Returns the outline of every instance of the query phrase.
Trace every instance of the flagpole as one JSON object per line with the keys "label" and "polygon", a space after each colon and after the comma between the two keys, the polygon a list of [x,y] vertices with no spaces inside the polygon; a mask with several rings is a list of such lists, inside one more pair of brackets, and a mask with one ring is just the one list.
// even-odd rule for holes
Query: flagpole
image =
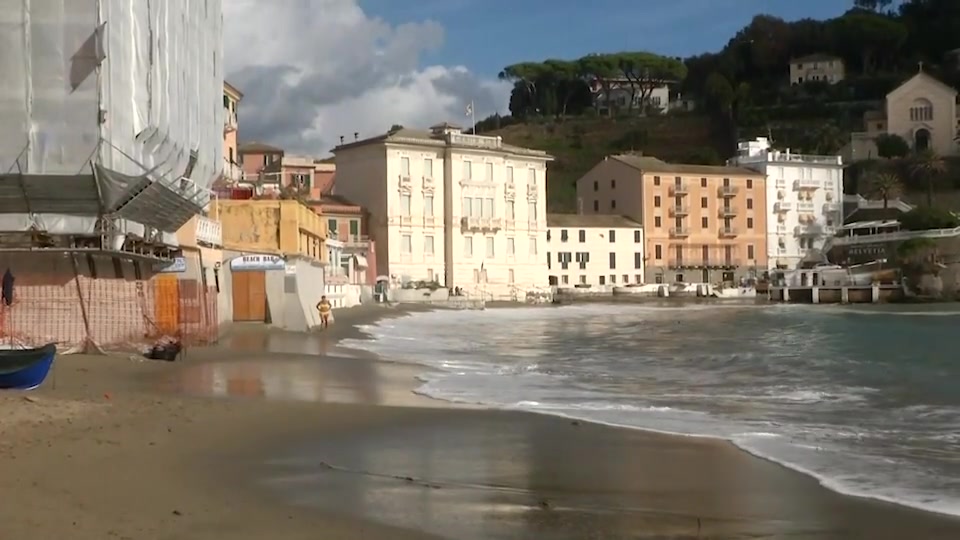
{"label": "flagpole", "polygon": [[475,101],[471,100],[471,104],[470,111],[471,109],[472,135],[476,135],[476,128],[475,109],[474,102]]}

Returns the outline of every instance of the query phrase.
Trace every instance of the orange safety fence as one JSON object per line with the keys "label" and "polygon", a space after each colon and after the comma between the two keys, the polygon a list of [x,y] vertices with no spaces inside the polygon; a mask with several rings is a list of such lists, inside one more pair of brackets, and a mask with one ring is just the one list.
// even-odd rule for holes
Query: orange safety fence
{"label": "orange safety fence", "polygon": [[17,277],[12,306],[0,305],[0,339],[27,345],[40,345],[56,341],[63,350],[91,343],[102,349],[137,349],[163,336],[178,336],[187,344],[209,343],[216,341],[218,333],[217,293],[215,288],[201,286],[197,280],[179,279],[175,276],[162,274],[148,280],[107,279],[79,276],[60,281],[45,279],[30,280],[30,276]]}

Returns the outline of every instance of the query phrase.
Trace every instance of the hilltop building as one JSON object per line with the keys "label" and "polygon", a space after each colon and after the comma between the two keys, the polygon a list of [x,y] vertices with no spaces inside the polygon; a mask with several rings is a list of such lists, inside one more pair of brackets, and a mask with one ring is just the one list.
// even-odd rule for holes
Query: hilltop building
{"label": "hilltop building", "polygon": [[766,177],[767,257],[770,268],[797,269],[807,257],[819,259],[817,255],[822,249],[827,238],[834,235],[843,224],[843,166],[841,157],[798,154],[772,149],[766,137],[739,143],[737,156],[731,160],[731,164],[755,170]]}
{"label": "hilltop building", "polygon": [[641,224],[644,232],[644,275],[647,282],[664,283],[681,282],[728,283],[751,277],[767,267],[767,197],[765,176],[757,171],[741,167],[670,164],[652,157],[625,154],[608,156],[577,181],[578,204],[583,215],[612,214],[625,216]]}
{"label": "hilltop building", "polygon": [[835,84],[845,79],[845,62],[837,56],[825,54],[814,54],[790,60],[790,82],[795,85],[811,82],[821,82],[829,84]]}
{"label": "hilltop building", "polygon": [[376,244],[376,268],[394,284],[427,281],[488,298],[521,299],[547,285],[546,248],[546,164],[553,159],[544,152],[508,145],[498,137],[467,135],[458,126],[439,124],[426,131],[403,128],[378,136],[342,144],[334,149],[337,179],[334,191],[370,211],[369,236]]}

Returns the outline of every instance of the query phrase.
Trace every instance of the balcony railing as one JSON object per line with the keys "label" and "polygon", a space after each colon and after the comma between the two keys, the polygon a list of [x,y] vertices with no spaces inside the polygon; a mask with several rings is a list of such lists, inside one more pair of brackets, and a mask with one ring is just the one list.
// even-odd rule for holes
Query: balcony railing
{"label": "balcony railing", "polygon": [[720,197],[728,198],[736,196],[739,191],[739,188],[735,186],[720,186],[718,189],[718,193]]}
{"label": "balcony railing", "polygon": [[735,237],[739,234],[737,229],[733,227],[722,227],[719,232],[720,236],[729,238],[731,237]]}
{"label": "balcony railing", "polygon": [[198,243],[211,246],[220,247],[223,245],[223,240],[222,225],[220,221],[202,216],[197,216],[195,236]]}
{"label": "balcony railing", "polygon": [[823,212],[828,213],[834,213],[840,211],[841,207],[840,203],[832,202],[828,202],[823,204]]}
{"label": "balcony railing", "polygon": [[775,211],[778,213],[785,213],[794,210],[794,203],[791,201],[779,201],[775,203]]}
{"label": "balcony railing", "polygon": [[669,188],[669,193],[672,195],[687,195],[689,192],[689,188],[687,182],[676,182],[671,184]]}
{"label": "balcony railing", "polygon": [[502,228],[502,220],[499,218],[475,217],[461,217],[461,226],[466,229],[471,230],[477,230],[494,231]]}
{"label": "balcony railing", "polygon": [[670,214],[673,216],[684,216],[689,215],[689,207],[686,205],[676,205],[670,208]]}
{"label": "balcony railing", "polygon": [[815,179],[799,179],[794,182],[795,189],[800,190],[812,190],[819,189],[821,185],[820,181]]}
{"label": "balcony railing", "polygon": [[351,247],[357,247],[369,245],[370,239],[367,235],[347,235],[345,242],[344,242],[346,246]]}
{"label": "balcony railing", "polygon": [[670,229],[670,236],[676,238],[684,238],[689,236],[689,229],[685,227],[676,227]]}
{"label": "balcony railing", "polygon": [[779,178],[775,180],[775,187],[779,189],[783,189],[787,187],[787,183],[785,179],[781,178]]}
{"label": "balcony railing", "polygon": [[724,206],[720,208],[718,213],[720,217],[732,217],[737,215],[737,209],[733,206]]}
{"label": "balcony railing", "polygon": [[798,212],[803,213],[811,213],[815,212],[816,205],[812,202],[806,201],[802,201],[797,203],[796,207]]}

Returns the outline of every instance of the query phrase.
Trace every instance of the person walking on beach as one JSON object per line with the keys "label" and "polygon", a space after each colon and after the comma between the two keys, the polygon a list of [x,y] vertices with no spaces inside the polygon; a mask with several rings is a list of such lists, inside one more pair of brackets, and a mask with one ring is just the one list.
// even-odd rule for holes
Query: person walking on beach
{"label": "person walking on beach", "polygon": [[321,325],[324,329],[328,327],[332,311],[332,306],[331,304],[325,295],[323,295],[318,303],[316,307],[319,313],[321,321]]}

